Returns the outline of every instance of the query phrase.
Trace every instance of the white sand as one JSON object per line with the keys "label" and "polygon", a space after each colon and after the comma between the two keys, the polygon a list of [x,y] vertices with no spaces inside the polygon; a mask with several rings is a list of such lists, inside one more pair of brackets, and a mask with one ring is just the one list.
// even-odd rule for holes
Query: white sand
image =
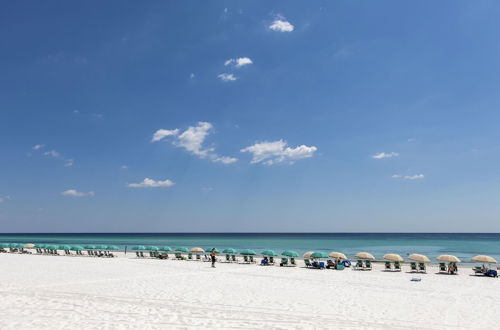
{"label": "white sand", "polygon": [[[301,268],[263,267],[254,265],[218,264],[215,270],[207,262],[139,259],[130,256],[111,259],[84,257],[21,255],[1,253],[0,258],[0,329],[245,329],[315,329],[319,328],[356,329],[500,329],[500,280],[471,276],[471,269],[461,268],[459,276],[437,275],[434,268],[429,274],[389,273],[376,269],[370,272],[353,271],[317,270]],[[422,277],[422,282],[410,282],[414,276]]]}

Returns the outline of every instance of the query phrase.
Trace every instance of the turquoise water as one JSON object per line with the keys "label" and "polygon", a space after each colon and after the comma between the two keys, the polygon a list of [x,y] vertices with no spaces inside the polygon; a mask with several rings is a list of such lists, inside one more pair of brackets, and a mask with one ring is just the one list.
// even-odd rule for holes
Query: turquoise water
{"label": "turquoise water", "polygon": [[431,259],[440,254],[453,254],[465,261],[469,261],[472,256],[479,254],[491,255],[500,261],[500,234],[486,234],[412,233],[370,233],[282,234],[276,233],[262,234],[224,233],[184,234],[153,233],[105,234],[0,234],[0,243],[41,243],[64,244],[101,244],[116,245],[123,249],[127,246],[128,250],[134,245],[151,245],[176,247],[183,246],[189,247],[198,246],[204,248],[216,247],[222,249],[229,247],[237,249],[250,248],[258,252],[265,249],[272,249],[279,253],[284,250],[294,250],[301,253],[311,250],[332,251],[339,251],[351,256],[360,251],[367,251],[380,258],[386,253],[397,253],[403,256],[413,253],[427,254]]}

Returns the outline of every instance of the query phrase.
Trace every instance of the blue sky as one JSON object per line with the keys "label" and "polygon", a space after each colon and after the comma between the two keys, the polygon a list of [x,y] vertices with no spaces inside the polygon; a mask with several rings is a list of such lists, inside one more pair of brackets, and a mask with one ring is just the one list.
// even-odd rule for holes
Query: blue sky
{"label": "blue sky", "polygon": [[500,48],[498,41],[500,3],[493,1],[418,1],[331,1],[303,2],[277,1],[30,1],[4,3],[0,12],[0,214],[1,232],[254,231],[467,231],[500,232],[499,122]]}

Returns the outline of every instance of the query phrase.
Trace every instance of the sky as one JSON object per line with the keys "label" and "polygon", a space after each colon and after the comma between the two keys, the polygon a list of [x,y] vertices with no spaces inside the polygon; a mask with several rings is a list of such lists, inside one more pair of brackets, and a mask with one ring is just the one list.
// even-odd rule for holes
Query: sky
{"label": "sky", "polygon": [[0,14],[0,232],[500,232],[500,42],[500,3],[496,1],[271,1],[47,1],[4,2]]}

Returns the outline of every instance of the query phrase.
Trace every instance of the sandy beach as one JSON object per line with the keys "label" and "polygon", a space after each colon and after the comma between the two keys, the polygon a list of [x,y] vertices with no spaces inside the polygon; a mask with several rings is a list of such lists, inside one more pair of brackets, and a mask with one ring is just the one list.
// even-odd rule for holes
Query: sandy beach
{"label": "sandy beach", "polygon": [[[471,268],[461,268],[458,276],[438,275],[434,266],[425,274],[395,273],[382,272],[379,264],[370,272],[355,271],[315,270],[300,267],[292,268],[218,263],[214,270],[206,262],[145,259],[137,259],[130,254],[108,259],[99,258],[8,254],[0,254],[0,288],[2,295],[2,315],[0,322],[0,329],[249,329],[313,329],[324,328],[349,329],[497,329],[500,321],[499,306],[500,282],[496,279],[471,276]],[[410,282],[411,277],[421,277],[421,282]]]}

